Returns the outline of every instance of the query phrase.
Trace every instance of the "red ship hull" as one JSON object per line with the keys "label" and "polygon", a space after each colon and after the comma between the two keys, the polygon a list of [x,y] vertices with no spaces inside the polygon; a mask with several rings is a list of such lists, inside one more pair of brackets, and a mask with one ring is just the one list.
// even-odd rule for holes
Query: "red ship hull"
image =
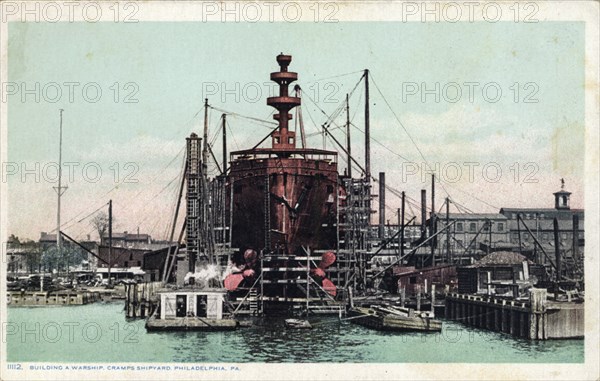
{"label": "red ship hull", "polygon": [[[232,245],[241,249],[248,248],[286,253],[297,253],[302,247],[324,249],[334,249],[336,245],[336,229],[338,174],[336,161],[328,160],[294,158],[267,157],[263,158],[241,159],[232,161],[229,179],[229,187],[233,186],[233,193],[230,188],[227,194],[232,195]],[[326,153],[335,158],[335,153],[331,152],[311,150],[310,152]]]}

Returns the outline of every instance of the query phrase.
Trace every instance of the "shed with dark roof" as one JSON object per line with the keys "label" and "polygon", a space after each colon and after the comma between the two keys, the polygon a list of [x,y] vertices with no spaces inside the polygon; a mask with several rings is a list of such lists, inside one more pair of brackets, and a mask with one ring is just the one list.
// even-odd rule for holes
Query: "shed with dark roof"
{"label": "shed with dark roof", "polygon": [[503,294],[512,289],[520,282],[535,283],[546,278],[546,273],[544,267],[540,265],[536,265],[526,257],[516,252],[500,251],[489,254],[480,260],[468,266],[461,267],[457,269],[458,286],[458,293],[485,293],[492,292],[498,294]]}

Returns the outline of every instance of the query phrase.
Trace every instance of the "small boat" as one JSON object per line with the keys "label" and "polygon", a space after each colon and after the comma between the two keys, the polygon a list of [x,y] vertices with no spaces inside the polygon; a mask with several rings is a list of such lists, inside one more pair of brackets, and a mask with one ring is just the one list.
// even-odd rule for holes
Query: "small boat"
{"label": "small boat", "polygon": [[312,329],[312,325],[306,320],[296,319],[286,319],[285,322],[285,327],[289,329]]}
{"label": "small boat", "polygon": [[348,311],[348,315],[352,323],[378,330],[387,331],[408,331],[439,332],[442,328],[442,322],[433,318],[428,312],[415,311],[411,309],[400,308],[388,306],[389,307],[370,306],[372,307],[356,307],[352,308]]}

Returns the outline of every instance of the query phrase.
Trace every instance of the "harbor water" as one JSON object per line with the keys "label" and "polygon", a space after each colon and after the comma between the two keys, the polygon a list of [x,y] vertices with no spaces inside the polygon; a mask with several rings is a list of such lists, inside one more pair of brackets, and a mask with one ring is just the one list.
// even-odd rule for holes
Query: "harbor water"
{"label": "harbor water", "polygon": [[262,362],[297,362],[426,363],[584,363],[584,340],[534,341],[516,339],[508,335],[467,327],[455,322],[444,320],[442,333],[393,333],[373,331],[346,321],[339,322],[337,317],[317,317],[309,319],[314,326],[312,330],[285,330],[283,319],[258,319],[254,326],[227,332],[176,332],[146,333],[143,320],[126,320],[122,303],[96,303],[81,306],[33,307],[12,307],[8,309],[8,323],[3,329],[2,334],[7,343],[7,361],[12,362],[95,362],[176,362],[180,363],[211,362],[227,363]]}

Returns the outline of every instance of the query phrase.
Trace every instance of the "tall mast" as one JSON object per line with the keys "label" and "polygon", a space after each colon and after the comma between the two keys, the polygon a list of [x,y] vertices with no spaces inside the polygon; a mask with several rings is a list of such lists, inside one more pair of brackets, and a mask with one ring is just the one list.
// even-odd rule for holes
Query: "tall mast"
{"label": "tall mast", "polygon": [[[436,226],[435,197],[435,176],[433,173],[431,176],[431,207],[430,230],[430,236],[433,236],[435,234]],[[431,249],[432,265],[435,265],[435,252],[437,240],[436,238],[433,238],[431,242]]]}
{"label": "tall mast", "polygon": [[379,239],[382,240],[385,238],[385,180],[385,172],[379,172]]}
{"label": "tall mast", "polygon": [[203,176],[206,177],[207,170],[208,152],[208,100],[209,99],[205,98],[204,111],[204,123],[203,136],[204,142],[203,140],[202,160]]}
{"label": "tall mast", "polygon": [[[423,240],[427,239],[426,234],[427,236],[426,208],[426,202],[427,204],[426,195],[426,189],[421,189],[421,236]],[[422,254],[421,256],[421,267],[423,267],[423,260],[424,256]]]}
{"label": "tall mast", "polygon": [[112,214],[112,200],[113,199],[109,200],[108,219],[108,232],[109,236],[108,259],[108,283],[109,287],[112,284],[111,279],[112,253],[112,219],[113,221]]}
{"label": "tall mast", "polygon": [[223,154],[222,156],[223,160],[222,165],[223,171],[222,171],[224,176],[225,175],[227,168],[227,144],[226,123],[226,114],[222,114],[222,148]]}
{"label": "tall mast", "polygon": [[58,257],[62,259],[62,247],[61,224],[61,197],[64,192],[67,188],[67,186],[62,187],[62,138],[63,116],[63,109],[60,109],[59,142],[58,174],[58,186],[54,188],[57,193],[57,220],[56,237]]}
{"label": "tall mast", "polygon": [[349,96],[350,95],[346,94],[346,135],[347,139],[346,139],[347,161],[347,174],[349,178],[352,178],[351,147],[350,123],[349,104]]}
{"label": "tall mast", "polygon": [[[450,263],[450,229],[446,229],[446,257],[447,263]],[[449,209],[450,201],[449,197],[446,197],[446,226],[450,225],[449,224]]]}
{"label": "tall mast", "polygon": [[365,173],[368,182],[370,182],[371,175],[370,158],[370,125],[369,94],[369,70],[365,68],[364,72],[365,84]]}

